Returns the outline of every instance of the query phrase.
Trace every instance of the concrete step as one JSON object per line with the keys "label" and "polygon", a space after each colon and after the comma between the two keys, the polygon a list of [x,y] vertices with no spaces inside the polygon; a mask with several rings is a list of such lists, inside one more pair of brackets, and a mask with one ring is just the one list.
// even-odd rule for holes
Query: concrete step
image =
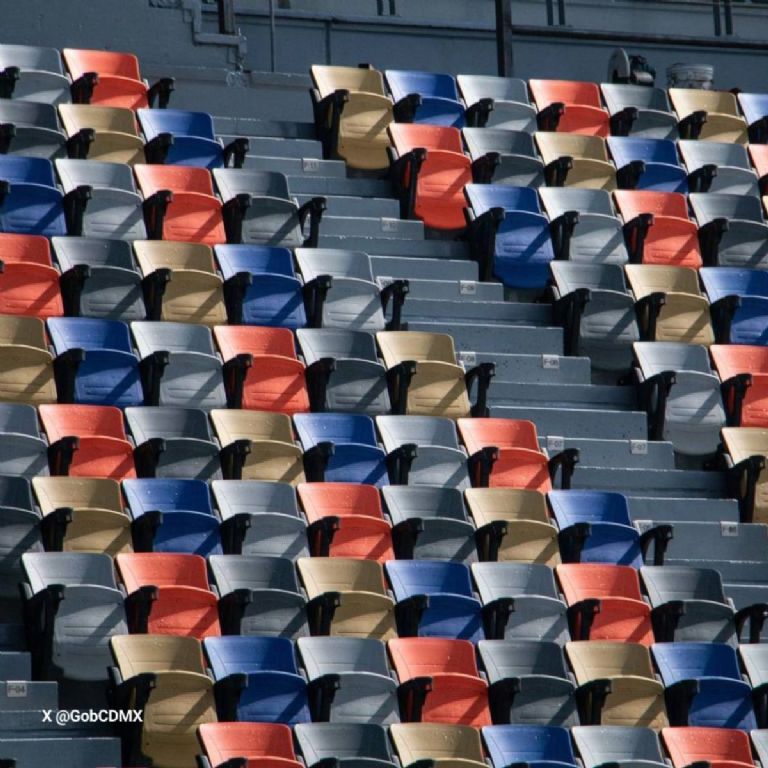
{"label": "concrete step", "polygon": [[639,495],[627,495],[632,521],[650,520],[656,522],[720,522],[735,523],[739,522],[739,511],[737,501],[729,499],[717,499],[697,498],[693,501],[687,497],[660,497],[648,496],[642,490]]}
{"label": "concrete step", "polygon": [[422,222],[395,218],[368,218],[345,216],[332,216],[324,215],[320,227],[321,239],[330,236],[335,236],[345,238],[381,238],[410,241],[423,239],[424,231]]}
{"label": "concrete step", "polygon": [[[374,198],[328,195],[326,199],[326,207],[325,216],[349,216],[369,218],[382,218],[399,219],[399,206],[396,200],[384,198]],[[310,200],[314,195],[294,195],[300,206]]]}
{"label": "concrete step", "polygon": [[495,382],[491,384],[488,394],[489,402],[492,409],[502,406],[521,406],[585,409],[619,411],[631,411],[637,408],[637,400],[634,388],[628,387],[585,384],[541,384],[534,387],[524,383]]}
{"label": "concrete step", "polygon": [[456,260],[442,259],[438,262],[434,259],[405,256],[401,257],[371,256],[371,265],[375,276],[379,277],[402,278],[413,280],[422,279],[427,280],[454,281],[468,280],[477,281],[479,276],[477,263],[469,260]]}
{"label": "concrete step", "polygon": [[242,117],[236,117],[214,116],[214,127],[217,134],[223,134],[235,136],[256,137],[269,137],[287,139],[315,140],[316,136],[314,124],[306,122],[283,121],[273,120],[264,120]]}
{"label": "concrete step", "polygon": [[[324,235],[321,228],[319,247],[339,248],[364,251],[370,255],[426,257],[436,259],[469,259],[468,244],[454,241],[426,240],[404,240],[396,241],[390,238],[380,237],[375,238],[355,237],[343,237],[331,235]],[[294,191],[289,179],[289,188]]]}
{"label": "concrete step", "polygon": [[562,355],[563,343],[562,329],[550,327],[536,327],[525,325],[502,325],[494,327],[494,333],[489,333],[486,325],[465,322],[460,324],[418,321],[409,322],[409,330],[420,330],[435,333],[446,333],[452,335],[457,352],[474,352],[478,359],[483,359],[482,353],[507,354],[525,354]]}
{"label": "concrete step", "polygon": [[[257,157],[289,158],[300,159],[310,158],[319,160],[323,160],[322,145],[319,141],[300,139],[293,139],[251,136],[249,140],[249,155]],[[225,146],[235,139],[235,136],[225,134],[220,136]]]}
{"label": "concrete step", "polygon": [[[249,153],[245,159],[244,167],[251,170],[268,171],[274,171],[282,173],[287,176],[335,178],[333,179],[346,179],[346,164],[340,161],[309,158],[303,159],[288,157],[257,156]],[[292,192],[297,191],[293,187],[289,181],[289,188]]]}
{"label": "concrete step", "polygon": [[642,494],[649,497],[687,496],[693,498],[726,498],[727,494],[722,473],[687,470],[656,470],[627,468],[623,469],[612,468],[584,467],[577,465],[573,477],[572,484],[573,488],[613,491],[629,494]]}
{"label": "concrete step", "polygon": [[[475,300],[474,295],[463,296],[456,300],[436,300],[413,298],[409,294],[403,308],[403,319],[409,323],[413,320],[420,321],[467,322],[495,326],[504,326],[512,324],[544,327],[552,325],[552,314],[550,305],[499,301]],[[493,284],[471,284],[480,287]],[[500,285],[492,287],[504,289]]]}
{"label": "concrete step", "polygon": [[[422,315],[426,318],[439,316],[444,310],[439,307],[432,307],[431,305],[443,305],[449,312],[448,317],[452,317],[449,309],[457,304],[465,305],[470,304],[474,307],[504,303],[504,287],[497,283],[484,283],[471,280],[415,279],[409,277],[409,292],[407,297],[408,315],[415,317]],[[377,283],[383,287],[391,282],[390,278],[378,278]]]}
{"label": "concrete step", "polygon": [[303,194],[313,196],[341,196],[375,198],[388,198],[392,196],[392,187],[389,182],[374,179],[356,178],[342,178],[338,176],[318,175],[310,173],[288,173],[288,186],[292,195]]}
{"label": "concrete step", "polygon": [[618,440],[556,437],[540,438],[540,445],[552,456],[566,449],[575,448],[579,450],[580,456],[577,471],[597,467],[601,468],[674,469],[674,451],[671,443],[640,440]]}
{"label": "concrete step", "polygon": [[506,382],[516,382],[528,384],[590,384],[590,363],[588,358],[566,357],[553,354],[501,354],[485,352],[458,352],[457,357],[458,362],[468,369],[482,362],[493,362],[497,368],[493,383],[493,387]]}

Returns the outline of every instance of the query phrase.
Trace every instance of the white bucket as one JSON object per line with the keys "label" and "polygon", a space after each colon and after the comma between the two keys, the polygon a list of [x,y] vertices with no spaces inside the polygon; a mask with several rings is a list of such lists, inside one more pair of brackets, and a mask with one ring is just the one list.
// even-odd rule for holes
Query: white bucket
{"label": "white bucket", "polygon": [[667,73],[668,87],[699,89],[712,90],[714,78],[714,66],[705,64],[689,64],[677,63],[667,68]]}

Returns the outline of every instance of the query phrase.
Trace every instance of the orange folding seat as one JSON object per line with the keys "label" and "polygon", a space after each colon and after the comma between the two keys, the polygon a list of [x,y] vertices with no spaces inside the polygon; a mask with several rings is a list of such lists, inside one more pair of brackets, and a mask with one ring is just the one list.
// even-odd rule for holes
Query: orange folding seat
{"label": "orange folding seat", "polygon": [[613,192],[618,208],[623,218],[625,235],[631,260],[637,262],[698,268],[702,265],[697,226],[689,217],[687,199],[683,194],[667,192],[627,190]]}
{"label": "orange folding seat", "polygon": [[418,218],[427,226],[438,230],[462,230],[466,227],[464,186],[474,181],[471,161],[463,152],[461,133],[457,128],[420,124],[392,124],[387,128],[398,157],[393,166],[393,176],[401,205],[401,217],[408,219]]}
{"label": "orange folding seat", "polygon": [[734,345],[712,345],[710,348],[713,361],[723,383],[723,400],[730,426],[757,427],[768,427],[768,347],[732,344]]}
{"label": "orange folding seat", "polygon": [[392,542],[392,531],[389,522],[384,519],[379,493],[377,486],[340,482],[323,483],[301,483],[296,488],[309,523],[308,536],[312,555],[375,560],[382,563],[395,558]]}
{"label": "orange folding seat", "polygon": [[167,105],[173,86],[173,78],[163,78],[149,88],[141,77],[137,58],[133,54],[98,50],[74,49],[63,49],[62,56],[73,81],[71,89],[73,102],[134,109],[152,106],[156,98],[161,109]]}
{"label": "orange folding seat", "polygon": [[297,760],[293,746],[292,732],[289,726],[279,723],[236,722],[202,723],[198,728],[198,738],[212,768],[224,768],[237,765],[241,768],[301,768],[302,764]]}
{"label": "orange folding seat", "polygon": [[134,553],[117,555],[116,562],[128,595],[126,605],[131,632],[192,637],[201,640],[208,636],[217,636],[221,634],[216,596],[209,588],[206,560],[197,554]]}
{"label": "orange folding seat", "polygon": [[4,232],[0,237],[0,314],[33,316],[43,319],[64,315],[64,310],[59,285],[59,272],[53,267],[47,238],[39,235],[9,234]]}
{"label": "orange folding seat", "polygon": [[654,642],[649,605],[643,601],[636,569],[629,566],[585,563],[558,565],[555,570],[569,609],[568,614],[572,638],[582,640],[613,640],[637,643],[649,646]]}
{"label": "orange folding seat", "polygon": [[145,223],[150,239],[159,239],[203,243],[209,245],[227,243],[220,201],[215,197],[210,172],[207,168],[172,165],[153,165],[137,164],[133,168],[145,199],[144,206]]}
{"label": "orange folding seat", "polygon": [[672,760],[674,768],[683,768],[694,764],[707,765],[711,768],[753,768],[755,764],[753,759],[749,736],[744,730],[712,727],[669,727],[662,729],[661,734],[666,750]]}
{"label": "orange folding seat", "polygon": [[393,639],[388,641],[389,653],[401,684],[399,691],[401,717],[404,722],[426,722],[473,726],[477,728],[492,724],[488,703],[488,687],[486,681],[480,678],[476,662],[474,645],[466,640],[421,637]]}
{"label": "orange folding seat", "polygon": [[540,130],[555,130],[562,132],[599,136],[604,138],[610,136],[610,117],[607,111],[602,107],[599,88],[597,84],[589,82],[556,80],[545,80],[533,79],[528,82],[530,90],[539,112],[538,118]]}
{"label": "orange folding seat", "polygon": [[49,463],[52,474],[82,477],[107,478],[118,480],[136,477],[132,447],[125,432],[122,411],[117,407],[90,405],[42,405],[39,409],[40,418],[49,440]]}
{"label": "orange folding seat", "polygon": [[501,418],[459,418],[457,423],[464,443],[470,456],[470,469],[473,485],[480,487],[503,487],[527,489],[547,492],[552,490],[552,473],[558,465],[563,465],[563,488],[568,486],[577,454],[572,450],[565,450],[550,461],[539,447],[535,425],[531,421]]}
{"label": "orange folding seat", "polygon": [[277,411],[291,415],[310,410],[308,394],[305,379],[305,367],[296,357],[294,338],[290,329],[252,326],[217,326],[213,331],[224,362],[225,382],[229,407],[266,411]]}

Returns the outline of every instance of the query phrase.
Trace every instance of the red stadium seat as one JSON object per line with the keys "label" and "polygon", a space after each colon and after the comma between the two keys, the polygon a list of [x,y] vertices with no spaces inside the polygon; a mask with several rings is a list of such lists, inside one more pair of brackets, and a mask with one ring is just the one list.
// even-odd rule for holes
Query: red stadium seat
{"label": "red stadium seat", "polygon": [[649,605],[643,601],[636,569],[628,566],[593,564],[570,564],[557,566],[555,570],[568,605],[572,638],[583,640],[612,640],[638,643],[649,646],[654,642]]}
{"label": "red stadium seat", "polygon": [[52,474],[83,477],[108,478],[119,480],[136,477],[132,446],[125,433],[122,411],[117,407],[90,405],[42,405],[39,409],[40,418],[49,440],[49,460]]}
{"label": "red stadium seat", "polygon": [[401,682],[400,695],[401,718],[405,721],[415,721],[484,727],[491,724],[487,684],[479,675],[476,663],[474,646],[470,641],[436,638],[403,638],[390,640],[388,646],[393,665]]}
{"label": "red stadium seat", "polygon": [[604,138],[610,135],[610,120],[608,112],[602,107],[599,88],[595,83],[575,81],[531,79],[529,83],[530,90],[539,112],[539,125],[544,130],[555,130],[562,132],[598,136]]}
{"label": "red stadium seat", "polygon": [[690,727],[662,728],[662,736],[666,749],[672,760],[674,768],[684,768],[693,764],[706,762],[712,768],[753,768],[754,764],[749,737],[745,731],[724,728]]}
{"label": "red stadium seat", "polygon": [[[278,723],[235,722],[202,723],[198,729],[198,738],[207,756],[212,768],[225,768],[236,764],[244,768],[301,768],[302,764],[297,759],[294,751],[291,727]],[[242,765],[235,761],[242,757],[246,762]]]}
{"label": "red stadium seat", "polygon": [[63,303],[59,287],[59,274],[52,264],[47,238],[40,236],[2,233],[0,239],[0,314],[33,316],[43,319],[64,315]]}
{"label": "red stadium seat", "polygon": [[711,345],[710,351],[716,368],[724,384],[723,397],[730,424],[734,426],[753,427],[768,427],[768,347],[731,344],[733,345]]}
{"label": "red stadium seat", "polygon": [[216,596],[210,589],[207,576],[207,564],[203,557],[191,554],[136,553],[118,555],[115,560],[127,593],[127,609],[131,632],[192,637],[201,640],[208,636],[217,636],[221,634],[218,613],[218,602]]}

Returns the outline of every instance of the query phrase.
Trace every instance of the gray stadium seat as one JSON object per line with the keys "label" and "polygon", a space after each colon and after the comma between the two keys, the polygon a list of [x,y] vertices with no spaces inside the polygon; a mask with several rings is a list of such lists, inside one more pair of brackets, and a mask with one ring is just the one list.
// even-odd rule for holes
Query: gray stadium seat
{"label": "gray stadium seat", "polygon": [[294,726],[294,736],[308,768],[320,768],[331,761],[340,768],[391,768],[395,765],[386,731],[383,726],[372,723],[363,724],[355,723],[299,723]]}
{"label": "gray stadium seat", "polygon": [[612,119],[612,124],[617,125],[623,123],[628,126],[628,130],[631,135],[651,138],[676,140],[678,136],[678,121],[672,110],[665,91],[660,88],[649,87],[645,85],[603,83],[600,87],[607,107]]}
{"label": "gray stadium seat", "polygon": [[650,728],[622,726],[578,726],[571,729],[571,734],[584,764],[584,768],[593,768],[610,763],[620,768],[661,768],[667,764],[660,746],[658,735]]}
{"label": "gray stadium seat", "polygon": [[740,144],[709,141],[680,140],[677,145],[689,174],[689,185],[691,189],[700,192],[709,192],[760,196],[757,177],[751,166],[746,148]]}
{"label": "gray stadium seat", "polygon": [[393,527],[393,542],[397,558],[455,560],[469,564],[477,559],[474,528],[468,519],[461,492],[453,488],[418,486],[402,486],[390,485],[382,488],[382,493]]}
{"label": "gray stadium seat", "polygon": [[[523,79],[478,75],[457,75],[457,82],[467,108],[468,122],[473,125],[533,133],[536,129],[536,110],[530,103],[527,84]],[[493,103],[490,110],[489,99]]]}
{"label": "gray stadium seat", "polygon": [[397,685],[390,673],[384,644],[379,640],[368,638],[340,637],[305,637],[298,639],[297,644],[310,685],[310,705],[313,720],[318,721],[388,724],[399,721],[397,694]]}
{"label": "gray stadium seat", "polygon": [[31,478],[36,476],[49,474],[48,465],[47,446],[41,435],[38,422],[37,412],[33,406],[17,403],[0,403],[0,475],[15,475]]}
{"label": "gray stadium seat", "polygon": [[306,602],[301,592],[293,562],[289,558],[255,555],[228,555],[210,555],[209,565],[220,595],[220,613],[224,634],[261,635],[287,637],[293,640],[309,635],[305,609]]}
{"label": "gray stadium seat", "polygon": [[0,124],[6,125],[0,143],[3,154],[20,155],[31,157],[39,157],[50,160],[67,156],[66,138],[61,129],[55,107],[47,104],[3,99],[0,103]]}
{"label": "gray stadium seat", "polygon": [[52,105],[70,101],[70,84],[68,78],[64,75],[61,58],[57,49],[47,47],[24,45],[2,44],[0,48],[0,70],[6,71],[11,67],[18,68],[18,77],[15,81],[6,74],[4,85],[11,92],[4,94],[4,98],[9,98]]}
{"label": "gray stadium seat", "polygon": [[499,156],[498,163],[493,170],[493,183],[515,186],[526,186],[541,187],[545,184],[544,165],[536,152],[531,134],[527,132],[518,130],[513,131],[496,128],[467,128],[462,131],[465,143],[473,162],[494,153]]}
{"label": "gray stadium seat", "polygon": [[222,478],[219,448],[214,442],[207,416],[203,411],[196,408],[160,407],[125,408],[125,417],[135,442],[136,448],[134,455],[139,477],[156,477],[198,479],[208,481]]}

